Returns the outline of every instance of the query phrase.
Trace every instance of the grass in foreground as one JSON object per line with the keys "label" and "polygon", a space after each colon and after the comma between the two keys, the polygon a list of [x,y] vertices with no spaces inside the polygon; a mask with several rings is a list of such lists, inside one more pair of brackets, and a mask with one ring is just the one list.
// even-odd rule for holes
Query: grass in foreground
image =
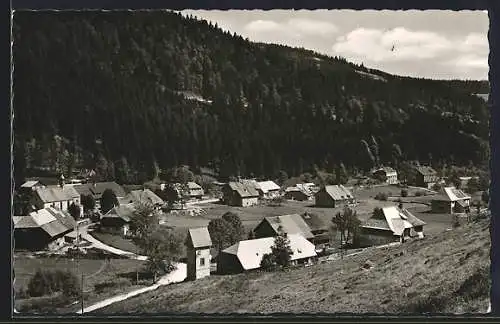
{"label": "grass in foreground", "polygon": [[[182,283],[169,286],[109,306],[95,312],[107,314],[118,313],[200,312],[211,313],[276,313],[280,312],[295,313],[337,312],[372,313],[471,312],[485,311],[489,301],[489,255],[490,245],[488,219],[478,223],[429,237],[424,240],[410,242],[399,247],[376,249],[334,263],[318,265],[286,272],[272,273],[250,273],[231,276],[214,276],[193,282]],[[374,267],[368,271],[360,268],[368,259],[374,263]]]}
{"label": "grass in foreground", "polygon": [[94,231],[89,234],[96,239],[107,245],[127,252],[136,253],[141,252],[138,246],[132,242],[132,240],[124,238],[117,234],[103,233],[98,231]]}

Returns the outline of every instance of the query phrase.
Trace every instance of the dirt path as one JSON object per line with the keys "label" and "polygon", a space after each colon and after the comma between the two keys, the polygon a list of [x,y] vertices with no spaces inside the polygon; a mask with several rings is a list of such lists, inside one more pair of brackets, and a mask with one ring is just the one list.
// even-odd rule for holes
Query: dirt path
{"label": "dirt path", "polygon": [[[154,290],[162,286],[167,285],[173,283],[180,282],[184,281],[187,275],[187,267],[185,263],[176,263],[177,269],[168,274],[164,276],[154,285],[138,289],[131,292],[119,295],[109,298],[90,306],[84,308],[83,313],[87,313],[103,308],[112,304],[138,295],[146,292]],[[78,314],[82,314],[82,309],[76,313]]]}

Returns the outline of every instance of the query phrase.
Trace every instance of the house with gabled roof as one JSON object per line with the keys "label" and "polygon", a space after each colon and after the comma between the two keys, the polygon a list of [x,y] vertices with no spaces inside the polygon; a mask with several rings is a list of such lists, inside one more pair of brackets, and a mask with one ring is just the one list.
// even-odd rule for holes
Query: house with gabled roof
{"label": "house with gabled roof", "polygon": [[67,212],[69,206],[74,202],[78,205],[80,201],[79,198],[74,196],[75,190],[70,186],[61,187],[59,186],[49,186],[47,187],[42,187],[36,188],[34,192],[30,201],[31,205],[37,210],[49,207],[54,207]]}
{"label": "house with gabled roof", "polygon": [[318,215],[307,212],[303,212],[300,216],[308,226],[310,230],[314,237],[311,241],[319,249],[323,249],[329,245],[331,239],[329,229],[327,225]]}
{"label": "house with gabled roof", "polygon": [[223,201],[227,204],[231,206],[238,206],[245,207],[252,206],[258,204],[259,194],[255,187],[249,183],[237,182],[230,182],[225,184],[223,188]]}
{"label": "house with gabled roof", "polygon": [[[257,239],[241,241],[221,251],[218,258],[217,269],[220,274],[232,274],[259,269],[261,266],[261,262],[264,255],[272,252],[271,248],[274,244],[274,237],[267,237]],[[311,264],[317,257],[314,244],[310,242],[300,234],[290,234],[287,235],[290,242],[290,246],[292,251],[291,260],[291,264]]]}
{"label": "house with gabled roof", "polygon": [[25,249],[34,251],[47,249],[54,250],[62,247],[65,241],[65,236],[76,228],[76,222],[71,215],[65,211],[51,207],[47,207],[33,212],[25,216],[13,216],[15,244],[15,249]]}
{"label": "house with gabled roof", "polygon": [[165,203],[159,196],[149,189],[141,189],[139,190],[133,190],[128,193],[124,198],[120,199],[120,203],[128,204],[131,203],[148,203],[153,205],[156,209],[160,209]]}
{"label": "house with gabled roof", "polygon": [[104,192],[108,189],[112,190],[115,194],[118,199],[124,198],[126,195],[125,190],[120,185],[115,182],[97,182],[93,183],[88,183],[74,186],[75,190],[81,195],[79,196],[89,195],[93,197],[96,202],[96,208],[100,208],[100,200]]}
{"label": "house with gabled roof", "polygon": [[394,242],[401,242],[401,243],[410,238],[423,238],[424,236],[423,227],[427,224],[421,220],[404,208],[395,206],[391,206],[380,209],[380,213],[373,215],[360,225],[361,233],[360,242],[362,246],[382,245]]}
{"label": "house with gabled roof", "polygon": [[289,235],[292,234],[299,234],[307,239],[312,241],[314,239],[314,235],[305,220],[298,214],[291,214],[287,215],[275,216],[270,216],[266,217],[257,225],[253,231],[256,238],[273,237],[279,234],[280,229],[285,233]]}
{"label": "house with gabled roof", "polygon": [[433,213],[453,214],[454,213],[466,213],[470,211],[470,204],[471,196],[463,191],[454,187],[446,187],[437,195],[433,196],[431,203],[431,208]]}
{"label": "house with gabled roof", "polygon": [[100,231],[108,233],[119,234],[123,236],[128,236],[130,233],[130,224],[132,219],[134,215],[135,207],[133,203],[124,204],[114,207],[101,217],[100,222]]}
{"label": "house with gabled roof", "polygon": [[256,186],[261,198],[266,199],[273,199],[279,197],[281,188],[273,181],[268,180],[270,181],[263,181],[257,182]]}
{"label": "house with gabled roof", "polygon": [[190,280],[197,280],[209,276],[210,272],[211,256],[210,251],[212,244],[211,238],[207,227],[200,227],[196,228],[190,228],[186,239],[187,261],[187,278]]}
{"label": "house with gabled roof", "polygon": [[355,198],[351,192],[347,188],[342,185],[328,185],[321,188],[315,195],[315,206],[320,207],[334,208],[344,204],[350,205],[355,203]]}
{"label": "house with gabled roof", "polygon": [[396,184],[400,181],[398,181],[398,176],[397,171],[390,167],[382,167],[377,169],[372,172],[373,177],[382,181],[388,184]]}
{"label": "house with gabled roof", "polygon": [[189,197],[193,199],[202,199],[204,192],[203,188],[198,184],[194,182],[191,181],[187,183],[188,193]]}
{"label": "house with gabled roof", "polygon": [[428,166],[415,166],[414,169],[414,178],[413,185],[426,188],[430,188],[439,181],[439,178],[437,173],[432,167]]}

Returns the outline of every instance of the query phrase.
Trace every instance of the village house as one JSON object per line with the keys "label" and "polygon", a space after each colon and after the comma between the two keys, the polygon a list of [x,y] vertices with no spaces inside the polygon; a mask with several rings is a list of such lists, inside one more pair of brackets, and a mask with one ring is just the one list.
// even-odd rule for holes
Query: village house
{"label": "village house", "polygon": [[19,192],[21,193],[25,193],[30,194],[36,190],[36,189],[45,187],[45,185],[41,182],[38,180],[28,180],[19,187]]}
{"label": "village house", "polygon": [[289,235],[292,234],[299,234],[310,241],[314,241],[314,235],[306,222],[301,215],[297,214],[288,214],[290,215],[272,216],[266,217],[257,225],[253,231],[256,238],[273,237],[279,234],[280,229],[285,233]]}
{"label": "village house", "polygon": [[48,187],[40,187],[35,190],[31,198],[30,203],[33,209],[38,210],[49,207],[53,207],[65,211],[67,211],[69,207],[72,203],[79,205],[80,201],[79,196],[75,198],[73,188],[70,186],[63,188],[59,186],[50,186]]}
{"label": "village house", "polygon": [[373,177],[382,181],[388,184],[393,185],[398,183],[398,178],[397,171],[390,167],[382,167],[378,169],[373,171]]}
{"label": "village house", "polygon": [[334,208],[340,205],[346,204],[350,205],[355,203],[355,199],[351,192],[347,188],[342,185],[328,185],[319,190],[315,195],[315,206],[320,207]]}
{"label": "village house", "polygon": [[248,207],[258,204],[259,194],[254,186],[240,182],[230,182],[223,186],[223,200],[225,204],[232,206]]}
{"label": "village house", "polygon": [[281,188],[274,182],[272,181],[264,181],[260,182],[257,182],[257,190],[259,194],[262,199],[273,199],[279,197]]}
{"label": "village house", "polygon": [[453,187],[445,187],[438,195],[434,196],[431,202],[431,208],[433,213],[451,214],[458,213],[465,213],[470,212],[470,204],[471,196],[460,190]]}
{"label": "village house", "polygon": [[188,280],[195,280],[210,276],[211,256],[210,250],[212,246],[212,242],[207,227],[200,227],[198,228],[190,228],[188,231],[188,235],[186,240],[187,260],[187,276]]}
{"label": "village house", "polygon": [[308,226],[313,236],[312,240],[310,240],[316,247],[317,252],[322,250],[329,246],[330,240],[330,234],[328,226],[325,223],[318,215],[306,212],[300,215],[304,221]]}
{"label": "village house", "polygon": [[284,198],[288,200],[300,201],[304,201],[311,200],[313,195],[310,191],[307,191],[296,186],[292,187],[287,187],[285,190]]}
{"label": "village house", "polygon": [[[218,258],[217,269],[220,274],[232,274],[259,269],[264,255],[272,252],[271,248],[274,244],[274,237],[266,237],[264,238],[241,241],[221,251]],[[288,237],[290,241],[290,246],[292,251],[291,260],[291,264],[312,264],[317,258],[314,244],[310,242],[300,234],[290,234]]]}
{"label": "village house", "polygon": [[115,182],[97,182],[93,183],[88,183],[74,186],[74,189],[79,193],[81,197],[85,195],[93,197],[96,203],[96,208],[99,209],[100,207],[100,201],[103,193],[108,189],[112,190],[116,196],[120,200],[126,196],[125,190],[120,185]]}
{"label": "village house", "polygon": [[432,168],[428,166],[416,166],[414,172],[414,185],[419,187],[423,187],[429,189],[436,184],[439,180],[439,178],[436,171]]}
{"label": "village house", "polygon": [[36,251],[45,249],[54,250],[63,246],[65,242],[65,235],[71,232],[75,229],[76,223],[74,219],[67,212],[51,207],[47,207],[33,212],[26,216],[13,216],[14,227],[15,249]]}
{"label": "village house", "polygon": [[203,188],[198,184],[194,182],[188,182],[187,184],[189,193],[189,197],[192,199],[202,199],[204,192]]}
{"label": "village house", "polygon": [[420,238],[424,237],[423,227],[426,223],[421,220],[402,207],[390,206],[381,209],[379,214],[373,215],[360,226],[361,231],[360,236],[360,245],[364,247],[366,246],[381,245],[388,244],[394,242],[400,242],[402,243],[408,239],[413,237]]}
{"label": "village house", "polygon": [[99,230],[106,233],[119,234],[125,237],[130,234],[130,224],[134,214],[135,208],[133,203],[131,204],[126,204],[114,207],[101,217]]}
{"label": "village house", "polygon": [[128,193],[124,198],[120,199],[120,203],[126,204],[133,203],[147,203],[153,205],[155,209],[159,210],[165,203],[159,196],[149,189],[142,189],[140,190],[133,190]]}

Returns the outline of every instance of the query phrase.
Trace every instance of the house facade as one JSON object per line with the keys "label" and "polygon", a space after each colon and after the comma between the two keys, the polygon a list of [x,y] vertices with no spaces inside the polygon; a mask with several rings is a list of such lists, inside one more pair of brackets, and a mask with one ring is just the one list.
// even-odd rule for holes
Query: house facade
{"label": "house facade", "polygon": [[315,205],[318,207],[334,208],[344,204],[350,205],[355,203],[355,199],[351,192],[346,188],[342,185],[331,185],[322,187],[315,195]]}
{"label": "house facade", "polygon": [[67,212],[69,206],[74,202],[79,204],[79,200],[72,196],[68,188],[65,190],[59,186],[50,186],[48,187],[44,187],[38,188],[34,191],[30,202],[32,206],[34,206],[36,210],[38,210],[50,207],[56,208]]}
{"label": "house facade", "polygon": [[372,173],[374,178],[378,179],[386,183],[391,185],[399,183],[398,178],[397,171],[390,167],[383,167],[376,170]]}
{"label": "house facade", "polygon": [[209,232],[207,227],[201,227],[197,228],[193,228],[189,229],[186,241],[187,259],[187,276],[188,280],[197,280],[209,276],[210,274],[211,257],[210,250],[212,246],[212,243]]}
{"label": "house facade", "polygon": [[[217,269],[220,274],[232,274],[255,270],[261,268],[260,264],[264,255],[272,252],[271,248],[274,244],[274,237],[266,237],[257,239],[241,241],[221,251],[218,257]],[[300,234],[290,234],[288,237],[290,241],[290,246],[292,251],[291,260],[291,264],[312,264],[317,258],[314,244],[310,242]]]}
{"label": "house facade", "polygon": [[432,168],[428,166],[417,166],[414,170],[414,185],[417,186],[427,188],[429,189],[436,184],[439,180],[439,178],[436,171]]}
{"label": "house facade", "polygon": [[232,206],[248,207],[251,206],[259,204],[259,194],[255,187],[251,185],[245,183],[237,182],[230,182],[223,186],[223,200],[225,204]]}
{"label": "house facade", "polygon": [[100,207],[100,202],[102,195],[107,189],[112,190],[118,199],[123,199],[126,195],[126,193],[122,186],[121,186],[115,182],[93,182],[74,186],[74,188],[80,195],[80,200],[83,195],[88,195],[93,197],[96,203],[96,208],[99,209]]}
{"label": "house facade", "polygon": [[360,239],[360,244],[362,247],[387,244],[395,242],[400,242],[402,243],[411,238],[424,238],[423,226],[426,224],[408,211],[408,210],[394,206],[382,208],[380,215],[374,215],[363,223],[360,227],[361,232]]}
{"label": "house facade", "polygon": [[300,201],[304,201],[311,200],[312,196],[304,191],[297,187],[289,187],[285,189],[285,191],[284,198],[288,200]]}

